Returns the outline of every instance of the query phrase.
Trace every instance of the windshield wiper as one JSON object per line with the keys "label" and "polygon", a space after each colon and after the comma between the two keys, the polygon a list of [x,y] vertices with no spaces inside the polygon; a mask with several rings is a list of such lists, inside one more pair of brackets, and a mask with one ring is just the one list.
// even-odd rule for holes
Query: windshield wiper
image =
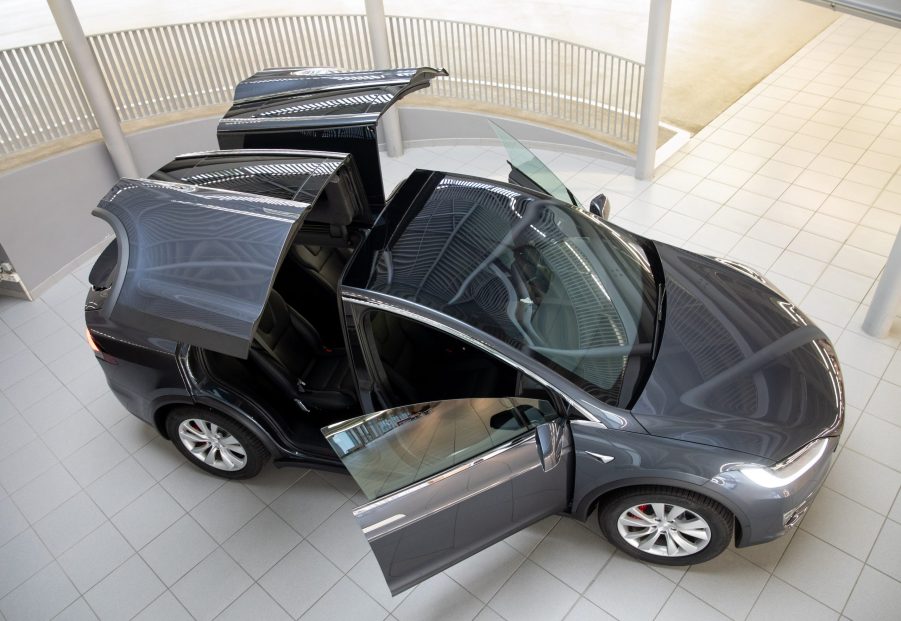
{"label": "windshield wiper", "polygon": [[655,327],[653,343],[651,355],[651,359],[655,360],[659,351],[660,343],[662,339],[662,335],[664,318],[664,306],[666,291],[664,283],[660,282],[657,286],[658,295],[657,300],[655,320]]}

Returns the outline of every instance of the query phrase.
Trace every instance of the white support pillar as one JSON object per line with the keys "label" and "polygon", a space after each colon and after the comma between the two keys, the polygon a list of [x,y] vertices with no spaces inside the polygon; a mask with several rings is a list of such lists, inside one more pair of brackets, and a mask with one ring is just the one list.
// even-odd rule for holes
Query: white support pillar
{"label": "white support pillar", "polygon": [[[366,15],[372,55],[376,68],[383,69],[391,68],[388,40],[387,24],[384,9],[383,0],[365,0]],[[391,107],[380,117],[380,123],[386,143],[387,154],[391,157],[398,157],[403,155],[403,142],[398,113],[396,107]]]}
{"label": "white support pillar", "polygon": [[880,338],[887,336],[889,332],[895,317],[901,307],[901,227],[898,232],[881,277],[878,284],[870,307],[863,322],[863,330],[870,335]]}
{"label": "white support pillar", "polygon": [[654,176],[664,72],[672,0],[651,0],[646,48],[645,64],[639,125],[639,133],[636,158],[635,177],[639,179],[650,179]]}
{"label": "white support pillar", "polygon": [[118,174],[123,177],[139,177],[138,172],[129,146],[123,133],[115,107],[99,66],[86,38],[73,6],[71,0],[47,0],[49,6],[92,110],[105,143]]}

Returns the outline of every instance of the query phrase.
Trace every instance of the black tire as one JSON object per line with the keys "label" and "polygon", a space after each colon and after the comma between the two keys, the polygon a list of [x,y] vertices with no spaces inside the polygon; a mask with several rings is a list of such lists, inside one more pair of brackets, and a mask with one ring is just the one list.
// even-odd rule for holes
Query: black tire
{"label": "black tire", "polygon": [[[206,409],[191,407],[179,407],[169,413],[166,420],[166,428],[168,436],[175,446],[191,463],[209,473],[219,477],[230,479],[244,479],[254,477],[269,459],[269,453],[257,436],[240,423],[220,413]],[[225,469],[229,462],[222,458],[223,448],[204,447],[201,443],[197,443],[199,453],[208,454],[213,453],[212,461],[223,465],[218,466],[207,463],[198,455],[192,452],[182,439],[179,430],[183,422],[193,420],[204,421],[215,427],[221,437],[233,437],[237,442],[245,457],[243,465],[230,469]],[[236,451],[233,444],[228,444],[227,456],[235,464],[240,463],[240,451]],[[204,428],[186,422],[195,433],[202,434]]]}
{"label": "black tire", "polygon": [[[601,531],[612,544],[627,554],[642,561],[671,566],[692,565],[711,560],[727,548],[733,537],[734,517],[725,507],[705,496],[678,488],[655,486],[642,486],[627,489],[604,500],[603,505],[598,507],[598,520]],[[709,529],[709,539],[703,544],[703,538],[685,534],[689,532],[697,532],[703,529],[679,531],[678,526],[674,526],[680,540],[699,547],[698,551],[691,553],[679,547],[680,556],[667,556],[663,551],[669,538],[665,531],[655,534],[655,526],[632,526],[619,521],[621,516],[631,509],[629,517],[635,516],[636,508],[649,518],[649,523],[658,523],[653,505],[658,503],[680,507],[686,510],[678,519],[695,523],[694,516],[703,519]],[[641,550],[621,533],[620,527],[628,533],[636,535],[631,541],[643,542],[653,539],[652,549],[658,550],[658,554]],[[664,514],[672,515],[672,508],[664,507]],[[663,525],[676,523],[663,518]]]}

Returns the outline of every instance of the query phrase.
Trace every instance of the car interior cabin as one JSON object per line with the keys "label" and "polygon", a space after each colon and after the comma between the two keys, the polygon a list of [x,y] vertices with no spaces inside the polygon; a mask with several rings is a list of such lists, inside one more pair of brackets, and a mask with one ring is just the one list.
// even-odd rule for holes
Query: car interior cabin
{"label": "car interior cabin", "polygon": [[[312,202],[278,270],[246,359],[200,348],[194,350],[195,359],[215,381],[259,404],[270,415],[287,440],[301,451],[327,457],[335,455],[320,431],[321,427],[362,414],[340,320],[339,281],[351,255],[373,219],[357,183],[355,169],[341,162],[317,192],[315,185],[292,177],[285,161],[261,172],[258,162],[252,172],[232,159],[211,174],[209,161],[172,163],[154,176],[158,179],[254,193],[259,195],[298,200],[304,197]],[[369,373],[374,375],[373,405],[379,409],[449,399],[477,397],[547,396],[545,391],[502,361],[446,333],[394,313],[375,309],[365,312],[357,332],[369,352]]]}

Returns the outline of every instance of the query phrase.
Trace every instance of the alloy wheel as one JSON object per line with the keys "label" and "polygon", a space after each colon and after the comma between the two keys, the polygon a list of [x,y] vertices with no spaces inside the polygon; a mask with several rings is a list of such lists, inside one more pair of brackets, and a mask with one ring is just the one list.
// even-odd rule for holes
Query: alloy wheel
{"label": "alloy wheel", "polygon": [[198,418],[190,418],[181,422],[178,427],[178,435],[185,448],[197,459],[214,468],[225,471],[234,471],[241,470],[247,464],[247,452],[238,439],[222,427],[214,423]]}
{"label": "alloy wheel", "polygon": [[617,521],[618,532],[626,542],[641,551],[658,556],[676,557],[694,554],[705,548],[710,541],[711,533],[709,524],[699,514],[678,505],[666,503],[645,503],[630,507],[621,513]]}

